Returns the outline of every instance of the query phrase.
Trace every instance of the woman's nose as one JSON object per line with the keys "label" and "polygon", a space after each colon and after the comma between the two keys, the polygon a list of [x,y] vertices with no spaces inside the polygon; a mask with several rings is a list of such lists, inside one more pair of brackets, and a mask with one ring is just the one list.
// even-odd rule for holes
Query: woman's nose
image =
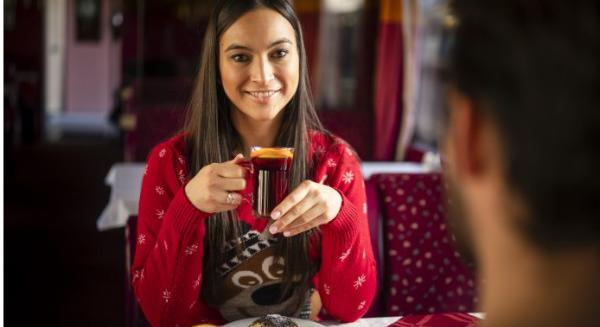
{"label": "woman's nose", "polygon": [[251,81],[256,82],[262,84],[268,84],[274,77],[272,64],[269,62],[268,58],[261,58],[256,60],[252,63],[251,74]]}

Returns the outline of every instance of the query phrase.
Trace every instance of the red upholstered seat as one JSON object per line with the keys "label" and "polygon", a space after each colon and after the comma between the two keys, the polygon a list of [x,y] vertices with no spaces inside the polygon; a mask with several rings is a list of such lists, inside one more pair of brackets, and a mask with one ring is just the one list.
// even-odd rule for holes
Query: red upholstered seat
{"label": "red upholstered seat", "polygon": [[189,78],[145,78],[141,89],[139,81],[134,81],[131,86],[132,94],[124,103],[125,113],[136,118],[132,131],[128,129],[125,135],[124,153],[126,161],[145,161],[151,149],[157,144],[171,137],[182,129],[186,111],[186,105],[191,94],[192,82]]}
{"label": "red upholstered seat", "polygon": [[384,218],[384,253],[385,261],[384,314],[390,316],[427,313],[454,312],[468,312],[474,310],[475,294],[474,276],[461,260],[454,248],[453,239],[448,232],[442,180],[440,174],[389,174],[372,176],[377,179],[382,202]]}
{"label": "red upholstered seat", "polygon": [[157,144],[171,137],[176,134],[183,124],[185,110],[184,106],[170,105],[150,106],[139,108],[136,114],[137,121],[135,129],[126,135],[125,150],[125,155],[128,160],[141,162],[145,161],[151,149]]}
{"label": "red upholstered seat", "polygon": [[377,280],[377,288],[374,299],[368,311],[365,315],[367,317],[374,317],[381,316],[383,312],[383,303],[382,299],[383,289],[383,268],[382,264],[383,258],[383,254],[380,235],[382,218],[381,209],[379,205],[379,193],[377,183],[375,179],[370,178],[365,181],[365,188],[367,197],[368,221],[372,246],[378,271]]}

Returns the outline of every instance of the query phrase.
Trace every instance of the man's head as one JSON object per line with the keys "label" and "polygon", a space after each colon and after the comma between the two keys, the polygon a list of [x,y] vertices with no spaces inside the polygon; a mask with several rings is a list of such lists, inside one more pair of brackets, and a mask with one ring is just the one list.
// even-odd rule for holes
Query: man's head
{"label": "man's head", "polygon": [[495,239],[494,233],[507,233],[541,253],[553,253],[581,248],[600,248],[600,2],[596,0],[580,1],[548,0],[454,0],[451,7],[458,23],[453,33],[447,71],[449,90],[448,130],[445,146],[452,200],[465,211],[466,223],[478,254]]}

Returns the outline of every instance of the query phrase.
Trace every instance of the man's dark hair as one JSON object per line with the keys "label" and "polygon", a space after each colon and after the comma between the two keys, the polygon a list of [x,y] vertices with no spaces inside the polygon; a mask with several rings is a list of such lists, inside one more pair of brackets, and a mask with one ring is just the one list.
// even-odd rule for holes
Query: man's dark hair
{"label": "man's dark hair", "polygon": [[600,1],[528,0],[456,0],[451,3],[452,11],[457,20],[447,64],[447,78],[456,89],[473,100],[481,114],[492,119],[499,131],[505,162],[507,183],[526,203],[528,215],[518,220],[528,239],[541,248],[549,251],[567,247],[599,246],[600,240]]}

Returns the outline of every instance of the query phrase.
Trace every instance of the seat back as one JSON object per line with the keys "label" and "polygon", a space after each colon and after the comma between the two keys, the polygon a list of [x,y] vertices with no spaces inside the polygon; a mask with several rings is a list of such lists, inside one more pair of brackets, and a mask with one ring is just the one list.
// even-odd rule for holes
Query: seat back
{"label": "seat back", "polygon": [[446,216],[446,206],[442,178],[436,172],[423,174],[384,174],[372,176],[377,180],[385,218],[383,223],[384,253],[384,314],[388,316],[449,312],[468,312],[473,310],[476,297],[473,272],[462,262],[459,254],[455,250],[453,239],[448,231]]}
{"label": "seat back", "polygon": [[384,260],[383,256],[382,231],[382,216],[377,180],[369,178],[365,182],[365,186],[367,198],[367,212],[369,229],[373,252],[375,258],[377,269],[377,288],[375,296],[370,308],[365,315],[367,317],[377,317],[382,315],[383,311],[383,302],[382,298],[383,290],[383,264]]}

